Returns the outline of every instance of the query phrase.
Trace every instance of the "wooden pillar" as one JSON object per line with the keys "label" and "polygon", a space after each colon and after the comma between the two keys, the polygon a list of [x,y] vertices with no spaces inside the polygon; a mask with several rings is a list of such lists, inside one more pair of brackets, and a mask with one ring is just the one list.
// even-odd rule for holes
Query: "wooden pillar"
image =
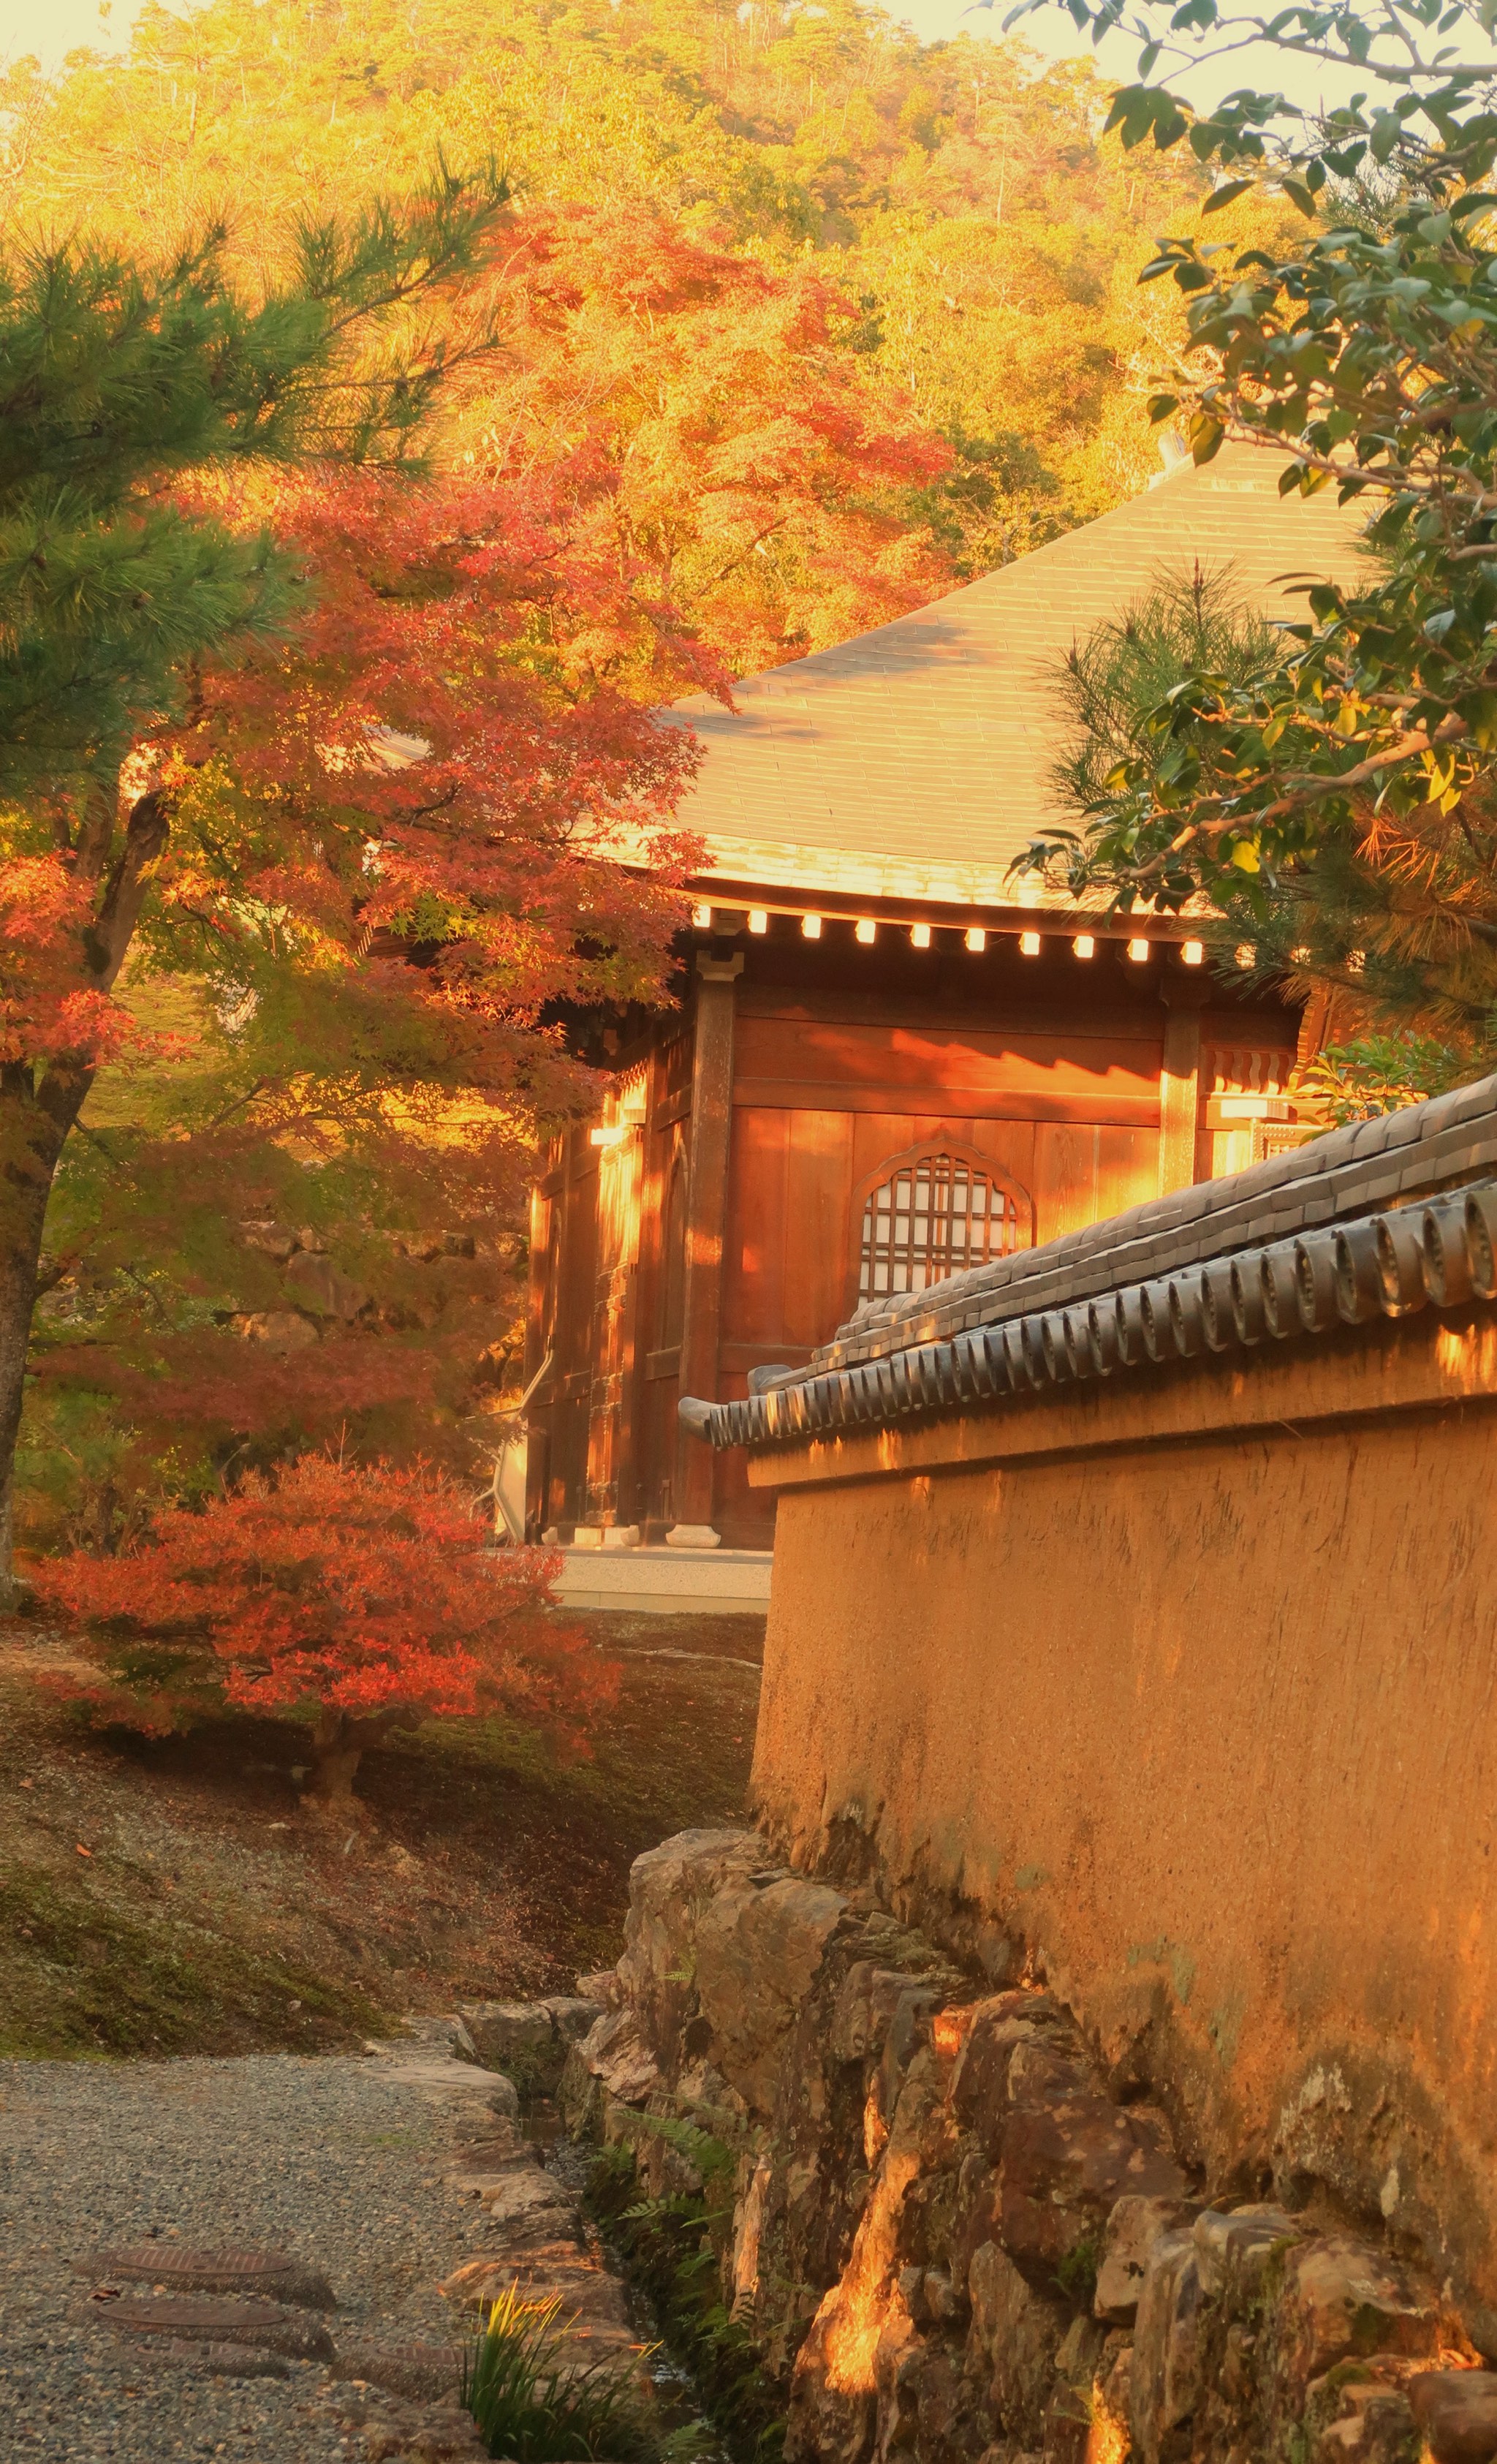
{"label": "wooden pillar", "polygon": [[588,1524],[600,1527],[629,1524],[620,1492],[629,1482],[629,1412],[632,1401],[641,1187],[647,1104],[644,1073],[637,1073],[632,1083],[616,1088],[606,1107],[614,1141],[601,1151],[598,1172],[598,1238],[594,1278],[586,1496]]}
{"label": "wooden pillar", "polygon": [[[677,1393],[709,1400],[716,1399],[721,1294],[726,1230],[734,1063],[735,985],[744,964],[741,951],[729,959],[699,953],[693,1071],[684,1306]],[[666,1536],[668,1546],[716,1547],[720,1536],[713,1527],[715,1463],[713,1449],[678,1428],[673,1493],[674,1524]]]}
{"label": "wooden pillar", "polygon": [[1332,1025],[1334,997],[1329,987],[1317,986],[1310,993],[1302,1015],[1297,1041],[1296,1065],[1302,1068],[1314,1059],[1327,1045],[1334,1040]]}
{"label": "wooden pillar", "polygon": [[[547,1169],[532,1189],[531,1199],[527,1318],[523,1372],[525,1389],[530,1389],[544,1362],[549,1317],[555,1307],[555,1295],[547,1290],[547,1280],[555,1265],[550,1238],[550,1208],[555,1201],[546,1194],[548,1182],[555,1177],[557,1147],[553,1140],[545,1157]],[[550,1449],[550,1392],[537,1389],[526,1456],[526,1526],[529,1536],[538,1538],[548,1518],[547,1484]]]}
{"label": "wooden pillar", "polygon": [[1160,1086],[1159,1195],[1192,1185],[1197,1177],[1197,1142],[1200,1112],[1200,1081],[1201,1047],[1200,1011],[1205,1000],[1204,987],[1171,985],[1163,1042]]}

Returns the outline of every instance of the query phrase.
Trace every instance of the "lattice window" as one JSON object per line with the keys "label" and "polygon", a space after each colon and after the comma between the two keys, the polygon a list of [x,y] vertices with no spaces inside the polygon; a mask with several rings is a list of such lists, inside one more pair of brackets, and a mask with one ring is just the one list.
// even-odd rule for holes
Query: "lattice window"
{"label": "lattice window", "polygon": [[923,1289],[944,1278],[982,1265],[1020,1246],[1019,1207],[1009,1191],[964,1159],[936,1153],[899,1165],[869,1196],[863,1212],[858,1299],[868,1301]]}

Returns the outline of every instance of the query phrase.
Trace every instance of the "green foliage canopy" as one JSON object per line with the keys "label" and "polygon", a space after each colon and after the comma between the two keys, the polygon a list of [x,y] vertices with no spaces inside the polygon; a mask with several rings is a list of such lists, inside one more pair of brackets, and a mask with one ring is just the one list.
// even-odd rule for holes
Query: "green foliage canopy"
{"label": "green foliage canopy", "polygon": [[134,732],[179,703],[194,658],[275,627],[296,598],[294,569],[264,536],[237,534],[171,493],[184,473],[234,463],[407,459],[451,356],[446,338],[412,333],[371,351],[369,333],[471,272],[505,200],[496,178],[467,182],[442,173],[408,218],[377,202],[351,223],[300,221],[285,276],[248,299],[228,275],[221,225],[155,267],[100,243],[28,248],[0,266],[0,799],[55,798],[81,781],[111,779]]}
{"label": "green foliage canopy", "polygon": [[[1162,239],[1142,278],[1172,281],[1185,302],[1188,343],[1175,388],[1155,397],[1156,420],[1183,419],[1198,462],[1234,435],[1283,453],[1285,492],[1336,488],[1343,501],[1366,501],[1374,561],[1359,588],[1306,579],[1306,613],[1260,661],[1230,673],[1189,661],[1145,722],[1148,743],[1118,761],[1091,800],[1084,837],[1038,844],[1028,858],[1072,887],[1178,909],[1203,892],[1266,925],[1279,883],[1315,864],[1330,847],[1374,848],[1380,831],[1398,839],[1401,863],[1426,872],[1454,821],[1481,891],[1443,904],[1446,925],[1466,940],[1491,938],[1491,841],[1479,823],[1497,754],[1497,256],[1490,219],[1497,197],[1470,184],[1491,164],[1497,128],[1481,97],[1486,70],[1421,56],[1413,38],[1419,23],[1479,26],[1478,11],[1292,11],[1253,28],[1290,50],[1331,45],[1368,62],[1407,16],[1403,60],[1376,70],[1403,90],[1382,117],[1362,102],[1298,127],[1278,98],[1242,95],[1201,121],[1160,87],[1126,89],[1112,107],[1125,144],[1190,145],[1200,160],[1262,166],[1316,227],[1292,250],[1223,249],[1195,234]],[[1244,23],[1204,5],[1176,16],[1229,45]],[[1100,29],[1118,16],[1079,3],[1075,15]],[[1165,13],[1145,8],[1134,23],[1164,30]],[[1148,34],[1144,75],[1160,55]],[[1205,203],[1239,195],[1232,180]]]}

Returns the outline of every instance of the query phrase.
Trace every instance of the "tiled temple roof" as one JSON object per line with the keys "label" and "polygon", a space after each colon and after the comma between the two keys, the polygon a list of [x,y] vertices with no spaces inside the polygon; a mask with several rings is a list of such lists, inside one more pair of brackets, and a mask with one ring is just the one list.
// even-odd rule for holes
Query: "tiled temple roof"
{"label": "tiled temple roof", "polygon": [[1279,497],[1280,453],[1229,446],[1201,470],[1185,462],[1132,501],[946,596],[880,627],[739,683],[733,713],[703,693],[675,706],[706,748],[700,772],[677,809],[680,825],[708,838],[709,860],[699,875],[797,890],[947,900],[971,906],[1015,900],[1005,869],[1044,823],[1061,821],[1047,784],[1058,735],[1052,675],[1072,647],[1146,592],[1161,573],[1227,567],[1240,593],[1269,615],[1304,617],[1292,583],[1354,573],[1363,517],[1325,491],[1309,499]]}
{"label": "tiled temple roof", "polygon": [[1326,1333],[1340,1326],[1497,1295],[1497,1075],[1454,1092],[1326,1135],[1237,1175],[1197,1184],[1101,1222],[885,1304],[862,1308],[803,1369],[760,1373],[748,1400],[719,1405],[683,1397],[682,1421],[715,1446],[758,1446],[1038,1391],[1128,1368],[1248,1348],[1266,1337]]}

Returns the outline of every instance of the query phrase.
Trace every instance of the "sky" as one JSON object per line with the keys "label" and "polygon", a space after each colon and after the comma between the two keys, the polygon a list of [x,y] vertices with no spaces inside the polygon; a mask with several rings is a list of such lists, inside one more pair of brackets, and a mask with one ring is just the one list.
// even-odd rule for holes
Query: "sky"
{"label": "sky", "polygon": [[[59,65],[69,50],[84,43],[104,51],[124,43],[142,0],[0,0],[0,60],[33,53],[50,69]],[[1245,84],[1287,91],[1293,100],[1312,105],[1326,91],[1332,100],[1343,100],[1352,88],[1351,76],[1328,82],[1317,70],[1259,47],[1233,57],[1229,72],[1201,69],[1171,81],[1199,105],[1209,105],[1226,87]],[[996,0],[992,7],[969,5],[969,0],[883,0],[892,15],[906,20],[924,40],[947,39],[964,31],[980,37],[999,38],[1009,0]],[[1019,30],[1032,49],[1055,58],[1090,54],[1090,43],[1078,35],[1059,8],[1046,8]],[[1122,34],[1110,37],[1100,55],[1103,67],[1122,83],[1133,77],[1137,46]]]}

